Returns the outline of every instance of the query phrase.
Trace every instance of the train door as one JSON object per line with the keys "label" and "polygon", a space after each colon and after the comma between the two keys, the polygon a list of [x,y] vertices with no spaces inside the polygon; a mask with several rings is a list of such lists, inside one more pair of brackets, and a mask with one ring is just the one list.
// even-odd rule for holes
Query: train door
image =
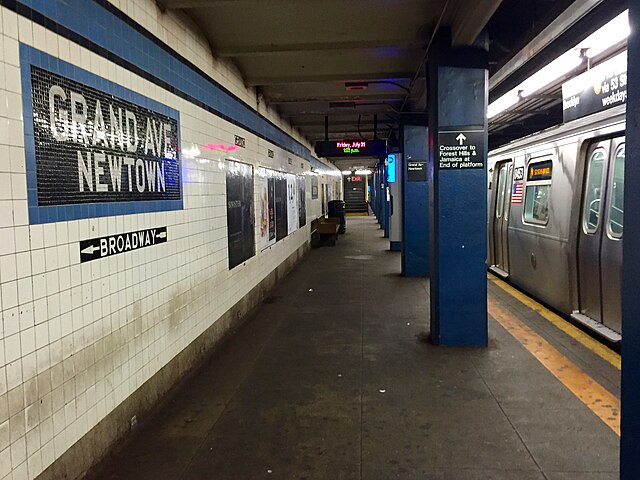
{"label": "train door", "polygon": [[621,243],[623,215],[622,203],[624,180],[624,140],[620,138],[593,143],[587,153],[586,170],[578,248],[579,302],[579,313],[594,321],[620,333],[620,280],[622,260],[622,248]]}
{"label": "train door", "polygon": [[493,203],[492,224],[490,230],[490,243],[492,251],[492,260],[491,270],[506,278],[509,272],[508,245],[508,229],[513,171],[513,163],[510,159],[509,161],[500,162],[496,164],[494,185],[496,185]]}
{"label": "train door", "polygon": [[606,212],[603,212],[606,224],[602,234],[603,238],[601,253],[602,301],[603,323],[610,328],[621,333],[621,281],[622,259],[622,242],[624,207],[623,209],[625,146],[624,139],[614,139],[612,143],[607,193]]}

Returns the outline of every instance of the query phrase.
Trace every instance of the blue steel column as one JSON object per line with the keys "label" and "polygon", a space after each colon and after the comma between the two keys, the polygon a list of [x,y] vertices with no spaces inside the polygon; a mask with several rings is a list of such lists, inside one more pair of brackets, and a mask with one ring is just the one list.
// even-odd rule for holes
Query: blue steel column
{"label": "blue steel column", "polygon": [[376,167],[376,175],[375,184],[373,187],[374,191],[375,189],[376,197],[376,217],[378,221],[378,222],[381,226],[381,222],[380,199],[380,175],[378,170]]}
{"label": "blue steel column", "polygon": [[636,187],[640,181],[640,12],[640,4],[636,2],[629,2],[629,17],[631,32],[628,42],[628,89],[626,139],[627,144],[625,165],[624,218],[624,230],[622,284],[622,324],[623,338],[622,343],[621,429],[620,480],[636,480],[640,471],[640,322],[637,315],[640,310],[640,251],[636,242],[640,237],[640,191]]}
{"label": "blue steel column", "polygon": [[[487,254],[486,156],[487,146],[487,118],[488,80],[486,47],[451,47],[450,31],[442,30],[430,51],[428,61],[429,158],[430,196],[430,270],[431,339],[435,344],[487,346],[487,284],[485,259]],[[480,130],[478,145],[484,164],[484,168],[461,168],[439,169],[439,138],[442,133],[468,129]]]}
{"label": "blue steel column", "polygon": [[377,192],[376,188],[377,176],[377,172],[373,171],[372,175],[372,179],[370,185],[370,202],[371,208],[376,218],[378,217],[377,208]]}
{"label": "blue steel column", "polygon": [[403,241],[401,257],[401,271],[403,276],[412,277],[429,277],[429,191],[427,179],[420,181],[408,175],[408,162],[425,162],[425,169],[428,156],[427,133],[427,123],[425,117],[421,125],[402,125],[402,165],[397,167],[402,169],[402,233]]}

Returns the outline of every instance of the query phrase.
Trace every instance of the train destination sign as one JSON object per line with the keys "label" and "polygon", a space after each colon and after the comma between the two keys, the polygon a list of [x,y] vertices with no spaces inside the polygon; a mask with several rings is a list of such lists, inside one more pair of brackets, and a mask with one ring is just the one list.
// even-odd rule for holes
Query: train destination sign
{"label": "train destination sign", "polygon": [[82,263],[123,253],[167,242],[167,226],[125,233],[80,241],[80,261]]}
{"label": "train destination sign", "polygon": [[562,87],[563,101],[563,120],[566,122],[620,105],[626,104],[627,98],[627,53],[624,52],[592,68],[586,72],[564,83]]}
{"label": "train destination sign", "polygon": [[455,130],[438,132],[438,149],[439,169],[443,170],[448,169],[479,169],[484,168],[485,164],[484,139],[486,134],[484,130],[476,128],[463,127]]}
{"label": "train destination sign", "polygon": [[[87,204],[148,201],[181,201],[181,187],[177,112],[155,102],[148,102],[154,109],[130,101],[134,96],[121,89],[120,97],[39,67],[31,65],[30,84],[33,115],[32,121],[35,156],[35,171],[38,207]],[[136,101],[147,103],[146,97],[136,96]]]}
{"label": "train destination sign", "polygon": [[552,169],[553,165],[551,160],[530,164],[529,166],[527,176],[527,181],[535,181],[550,180],[552,176]]}
{"label": "train destination sign", "polygon": [[355,140],[353,141],[343,140],[341,141],[320,141],[315,143],[315,152],[318,156],[327,158],[330,157],[383,157],[387,155],[386,141],[382,140]]}

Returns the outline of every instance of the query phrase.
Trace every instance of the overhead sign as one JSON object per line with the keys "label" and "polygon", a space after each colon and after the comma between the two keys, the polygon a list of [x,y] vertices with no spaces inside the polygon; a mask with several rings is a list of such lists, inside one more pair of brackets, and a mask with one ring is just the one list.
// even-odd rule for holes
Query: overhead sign
{"label": "overhead sign", "polygon": [[382,140],[362,140],[348,141],[324,141],[316,142],[315,147],[315,151],[316,155],[327,158],[328,157],[383,157],[387,155],[386,141]]}
{"label": "overhead sign", "polygon": [[80,259],[81,263],[90,261],[155,245],[167,242],[167,226],[125,233],[80,241],[79,245],[80,251]]}
{"label": "overhead sign", "polygon": [[627,52],[624,52],[592,68],[586,72],[564,83],[562,87],[563,101],[563,120],[566,122],[620,105],[626,104],[627,98]]}
{"label": "overhead sign", "polygon": [[[178,139],[178,119],[167,107],[157,104],[157,111],[33,65],[30,72],[30,86],[33,115],[32,121],[35,156],[35,191],[38,207],[80,204],[181,200],[181,178]],[[122,96],[130,98],[123,89]]]}
{"label": "overhead sign", "polygon": [[348,176],[345,178],[347,182],[352,183],[352,182],[356,183],[364,181],[363,180],[361,176]]}
{"label": "overhead sign", "polygon": [[485,167],[485,139],[486,133],[483,129],[470,127],[462,127],[456,130],[442,131],[438,131],[438,165],[440,170],[451,169],[480,169]]}

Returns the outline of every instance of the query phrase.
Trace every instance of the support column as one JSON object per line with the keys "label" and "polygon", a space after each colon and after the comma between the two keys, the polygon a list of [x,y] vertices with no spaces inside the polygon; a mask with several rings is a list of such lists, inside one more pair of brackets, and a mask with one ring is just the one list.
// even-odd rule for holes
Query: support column
{"label": "support column", "polygon": [[637,240],[640,236],[640,191],[635,187],[640,178],[640,80],[640,4],[636,2],[629,2],[629,17],[631,32],[628,42],[628,88],[626,140],[629,157],[625,159],[624,224],[623,262],[622,275],[622,322],[623,340],[622,353],[621,418],[621,437],[620,480],[636,480],[640,471],[640,323],[637,318],[640,307],[640,298],[638,294],[640,287],[640,251],[637,247]]}
{"label": "support column", "polygon": [[430,216],[430,271],[431,339],[435,344],[487,346],[487,283],[485,262],[487,253],[487,176],[486,157],[488,139],[487,134],[487,117],[488,81],[486,44],[481,47],[451,47],[450,31],[441,30],[430,51],[427,64],[428,76]]}
{"label": "support column", "polygon": [[429,190],[427,170],[428,149],[427,138],[427,119],[424,115],[413,118],[411,123],[404,122],[401,131],[401,141],[403,152],[402,159],[402,231],[403,241],[401,259],[401,270],[403,276],[412,277],[429,277]]}

